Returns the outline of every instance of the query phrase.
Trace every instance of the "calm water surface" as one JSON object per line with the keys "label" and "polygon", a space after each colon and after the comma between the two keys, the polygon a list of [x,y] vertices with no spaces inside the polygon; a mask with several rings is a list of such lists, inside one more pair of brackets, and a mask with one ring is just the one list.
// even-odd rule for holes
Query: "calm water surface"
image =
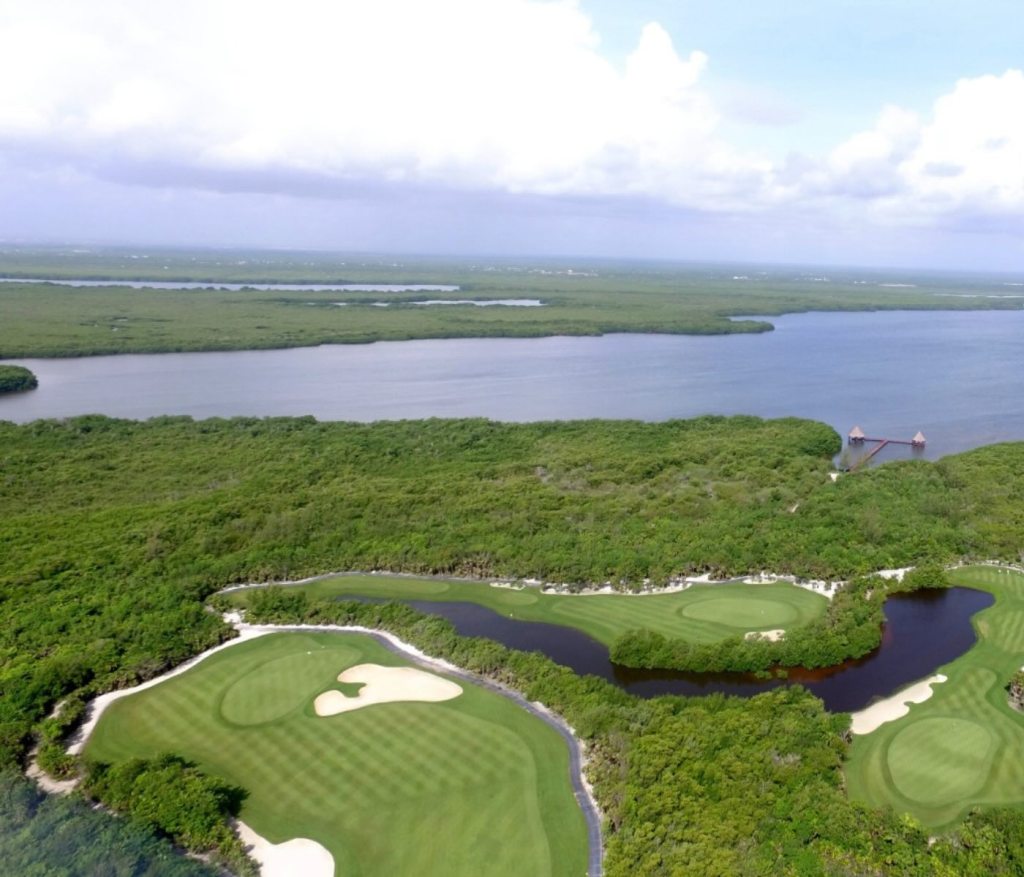
{"label": "calm water surface", "polygon": [[[38,391],[0,398],[0,418],[16,421],[90,413],[132,418],[171,414],[210,416],[312,415],[324,421],[481,416],[508,421],[585,418],[631,418],[654,421],[709,413],[807,417],[828,422],[844,434],[857,423],[870,435],[909,438],[919,429],[929,438],[927,454],[932,457],[992,442],[1024,438],[1024,312],[903,312],[840,314],[810,313],[771,318],[777,330],[766,334],[705,337],[627,334],[580,338],[426,340],[262,351],[112,356],[51,360],[19,359],[40,377]],[[908,456],[909,449],[892,449],[884,457]]]}
{"label": "calm water surface", "polygon": [[[791,670],[788,681],[802,684],[823,700],[827,708],[834,712],[855,711],[918,680],[967,651],[977,640],[969,618],[995,601],[991,594],[966,588],[927,590],[892,597],[885,603],[886,622],[881,646],[866,657],[820,671]],[[516,649],[541,652],[578,673],[598,675],[639,696],[650,697],[664,694],[695,695],[717,692],[748,697],[787,683],[781,680],[762,681],[743,673],[693,673],[634,670],[611,663],[606,646],[581,632],[557,625],[509,619],[481,605],[467,602],[404,601],[420,611],[449,618],[461,635],[486,637]]]}
{"label": "calm water surface", "polygon": [[452,285],[420,284],[361,284],[357,283],[327,284],[308,283],[304,284],[274,283],[239,283],[212,281],[204,282],[111,280],[94,280],[80,279],[70,280],[34,278],[30,279],[0,277],[0,283],[35,284],[49,284],[79,288],[98,287],[122,287],[138,289],[188,290],[211,289],[237,291],[248,289],[266,291],[347,291],[396,292],[415,291],[457,291],[460,287]]}

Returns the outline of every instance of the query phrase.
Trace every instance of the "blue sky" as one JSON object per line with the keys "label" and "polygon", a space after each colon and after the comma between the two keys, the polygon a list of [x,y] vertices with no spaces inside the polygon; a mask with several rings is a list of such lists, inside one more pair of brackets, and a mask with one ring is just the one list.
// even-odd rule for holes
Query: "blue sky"
{"label": "blue sky", "polygon": [[791,140],[805,147],[828,147],[857,129],[869,126],[884,102],[926,113],[934,99],[949,90],[957,79],[1001,72],[1024,65],[1024,9],[1017,0],[814,0],[719,0],[713,3],[690,0],[603,0],[588,4],[609,54],[622,58],[631,50],[635,36],[647,21],[659,21],[686,48],[698,48],[708,53],[717,86],[761,86],[779,95],[805,114]]}
{"label": "blue sky", "polygon": [[1024,270],[1024,20],[1018,3],[903,0],[683,0],[434,0],[244,2],[240,0],[186,0],[173,4],[108,0],[0,0],[0,239],[15,242],[76,242],[288,247],[434,253],[557,254]]}

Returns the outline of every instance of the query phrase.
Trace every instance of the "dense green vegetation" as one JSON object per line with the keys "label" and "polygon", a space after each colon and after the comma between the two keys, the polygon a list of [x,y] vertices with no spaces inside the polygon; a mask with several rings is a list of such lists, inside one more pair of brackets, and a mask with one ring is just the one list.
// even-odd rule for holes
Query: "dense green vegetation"
{"label": "dense green vegetation", "polygon": [[159,877],[216,877],[218,869],[184,857],[166,841],[156,839],[150,831],[132,820],[113,819],[77,798],[48,797],[11,771],[0,771],[0,874],[11,877]]}
{"label": "dense green vegetation", "polygon": [[[217,589],[239,581],[290,578],[347,568],[538,578],[575,582],[664,580],[682,572],[748,573],[766,569],[809,575],[846,577],[876,569],[970,557],[1017,558],[1024,546],[1024,444],[998,445],[941,460],[889,464],[831,483],[826,474],[839,439],[829,427],[800,421],[710,418],[663,424],[621,422],[503,425],[476,420],[358,425],[295,419],[205,421],[166,417],[143,423],[89,417],[0,427],[0,757],[8,765],[24,759],[33,727],[55,740],[82,696],[152,677],[230,633],[202,604]],[[848,805],[842,794],[842,721],[825,715],[816,700],[794,690],[777,691],[746,702],[724,698],[639,701],[598,680],[581,679],[541,658],[454,636],[448,625],[401,608],[330,603],[310,616],[387,626],[430,652],[508,681],[564,714],[596,752],[593,776],[609,819],[609,873],[922,874],[1007,873],[1019,830],[1015,816],[977,818],[958,830],[971,844],[941,843],[928,849],[924,830],[899,819]],[[57,720],[44,720],[57,702],[76,692]],[[286,617],[307,616],[294,606]]]}
{"label": "dense green vegetation", "polygon": [[0,393],[5,393],[23,391],[33,389],[39,385],[36,377],[29,369],[19,366],[0,364]]}
{"label": "dense green vegetation", "polygon": [[[584,597],[542,593],[539,587],[489,587],[487,583],[358,575],[347,575],[322,579],[296,587],[314,597],[334,597],[352,595],[380,598],[444,602],[467,601],[482,605],[508,618],[557,624],[575,628],[610,646],[626,632],[639,628],[696,643],[713,643],[746,632],[801,627],[826,612],[826,598],[786,583],[751,585],[739,583],[696,585],[682,592],[636,596],[613,594],[589,594]],[[244,589],[227,595],[230,602],[244,608],[252,592]]]}
{"label": "dense green vegetation", "polygon": [[925,703],[911,705],[909,714],[855,740],[848,772],[851,794],[858,799],[912,813],[925,825],[939,828],[953,824],[973,805],[1024,805],[1024,716],[1008,705],[1006,687],[1020,667],[1024,653],[1024,574],[992,567],[959,569],[950,575],[954,582],[994,593],[996,602],[973,619],[979,638],[973,649],[940,670],[949,680],[933,686],[933,694]]}
{"label": "dense green vegetation", "polygon": [[[138,759],[171,748],[200,764],[204,770],[248,791],[240,818],[274,843],[301,836],[321,842],[333,855],[337,874],[475,876],[486,861],[488,875],[582,875],[586,870],[586,835],[583,817],[570,789],[567,746],[555,731],[502,696],[462,682],[463,694],[443,703],[399,703],[379,705],[325,718],[316,716],[311,705],[318,694],[338,688],[337,675],[348,667],[364,663],[403,666],[403,660],[370,638],[359,635],[287,633],[258,638],[218,653],[184,674],[110,705],[86,747],[85,758],[117,763],[106,775],[115,801],[133,794],[150,803],[157,799],[135,781],[121,794],[114,773],[137,770]],[[210,805],[196,815],[193,795],[191,808],[168,802],[171,814],[188,814],[189,826],[199,820],[199,837],[216,839],[217,809]]]}
{"label": "dense green vegetation", "polygon": [[[400,283],[458,285],[460,291],[442,297],[473,299],[540,298],[544,307],[420,307],[409,303],[437,297],[436,293],[311,291],[139,290],[113,287],[73,288],[41,284],[0,283],[0,358],[156,351],[256,349],[383,340],[504,336],[596,335],[612,332],[716,334],[770,331],[766,320],[730,318],[821,310],[926,309],[1020,309],[1020,300],[978,295],[978,289],[1002,292],[998,278],[952,279],[936,275],[915,278],[906,289],[882,285],[892,276],[834,273],[827,284],[799,269],[772,268],[737,279],[733,268],[602,262],[582,267],[551,260],[544,264],[500,262],[494,264],[339,257],[326,254],[282,254],[154,252],[150,255],[112,251],[89,253],[53,250],[0,252],[0,275],[25,278],[120,279],[193,282]],[[384,298],[391,304],[386,308],[373,306]]]}
{"label": "dense green vegetation", "polygon": [[25,750],[25,733],[68,692],[97,690],[149,678],[223,638],[226,629],[201,604],[214,590],[237,581],[291,578],[343,568],[536,577],[567,581],[662,581],[679,572],[749,573],[763,569],[835,576],[967,555],[1016,557],[1024,527],[1024,445],[995,446],[941,461],[892,464],[831,483],[826,472],[839,438],[826,426],[799,421],[709,418],[660,424],[617,422],[505,425],[476,420],[362,425],[295,419],[204,421],[167,417],[142,423],[88,417],[17,425],[0,423],[0,613],[0,755],[8,761]]}
{"label": "dense green vegetation", "polygon": [[191,852],[211,855],[214,861],[227,867],[240,877],[255,877],[257,870],[246,856],[242,843],[229,825],[228,818],[237,815],[245,792],[204,773],[178,756],[165,754],[148,759],[134,758],[115,765],[97,761],[88,763],[83,783],[83,792],[151,832],[165,836]]}

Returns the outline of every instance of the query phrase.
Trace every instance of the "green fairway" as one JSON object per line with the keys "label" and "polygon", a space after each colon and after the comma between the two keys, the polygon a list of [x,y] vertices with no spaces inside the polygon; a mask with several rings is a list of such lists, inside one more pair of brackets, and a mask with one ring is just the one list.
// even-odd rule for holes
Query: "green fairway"
{"label": "green fairway", "polygon": [[[631,630],[644,629],[694,642],[712,642],[751,631],[796,628],[822,615],[828,605],[825,597],[786,583],[759,584],[727,583],[695,585],[682,592],[649,595],[595,594],[580,596],[544,594],[535,586],[516,590],[479,583],[396,577],[353,575],[323,579],[297,587],[315,598],[354,596],[438,602],[464,601],[482,605],[506,617],[573,627],[610,646],[619,635]],[[251,591],[242,590],[228,595],[238,606],[245,606]]]}
{"label": "green fairway", "polygon": [[980,640],[968,653],[940,670],[949,680],[933,686],[933,697],[921,704],[912,705],[907,717],[885,724],[870,734],[855,738],[847,768],[848,786],[852,798],[910,813],[930,828],[942,828],[958,820],[973,806],[1024,806],[1024,716],[1008,707],[1005,686],[1024,661],[1024,575],[992,567],[971,567],[950,574],[956,584],[993,592],[996,602],[973,619]]}
{"label": "green fairway", "polygon": [[199,764],[204,770],[248,790],[240,818],[274,844],[298,837],[315,839],[332,853],[337,875],[477,875],[484,862],[490,875],[583,875],[588,865],[585,821],[570,789],[567,745],[553,729],[501,696],[459,680],[464,692],[448,702],[379,704],[324,718],[314,714],[313,700],[333,688],[353,695],[356,687],[336,682],[341,670],[364,663],[403,667],[405,662],[369,637],[355,634],[283,633],[265,636],[217,653],[186,673],[114,703],[103,716],[86,748],[86,757],[111,762],[171,751]]}

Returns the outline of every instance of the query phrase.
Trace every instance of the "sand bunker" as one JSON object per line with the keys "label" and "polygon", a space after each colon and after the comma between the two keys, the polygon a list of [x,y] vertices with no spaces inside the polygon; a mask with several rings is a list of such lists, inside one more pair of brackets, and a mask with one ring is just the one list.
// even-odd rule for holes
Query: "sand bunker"
{"label": "sand bunker", "polygon": [[260,865],[260,877],[294,877],[298,875],[305,877],[334,877],[335,870],[333,857],[327,849],[317,842],[306,838],[297,838],[278,844],[273,844],[258,834],[243,822],[237,821],[236,826],[237,833],[250,854]]}
{"label": "sand bunker", "polygon": [[871,733],[883,724],[901,718],[909,713],[909,704],[926,702],[933,694],[932,686],[947,681],[947,677],[942,674],[937,674],[930,678],[919,682],[890,697],[875,703],[860,711],[852,714],[851,732],[859,735]]}
{"label": "sand bunker", "polygon": [[442,702],[458,697],[462,692],[462,687],[453,681],[412,667],[390,667],[374,664],[362,664],[347,669],[338,676],[338,681],[344,683],[363,683],[363,687],[354,696],[348,696],[337,690],[328,691],[318,696],[313,704],[317,716],[330,716],[376,704],[399,702]]}
{"label": "sand bunker", "polygon": [[783,639],[785,635],[785,629],[774,629],[762,631],[750,631],[745,634],[745,640],[754,640],[761,639],[773,642]]}

